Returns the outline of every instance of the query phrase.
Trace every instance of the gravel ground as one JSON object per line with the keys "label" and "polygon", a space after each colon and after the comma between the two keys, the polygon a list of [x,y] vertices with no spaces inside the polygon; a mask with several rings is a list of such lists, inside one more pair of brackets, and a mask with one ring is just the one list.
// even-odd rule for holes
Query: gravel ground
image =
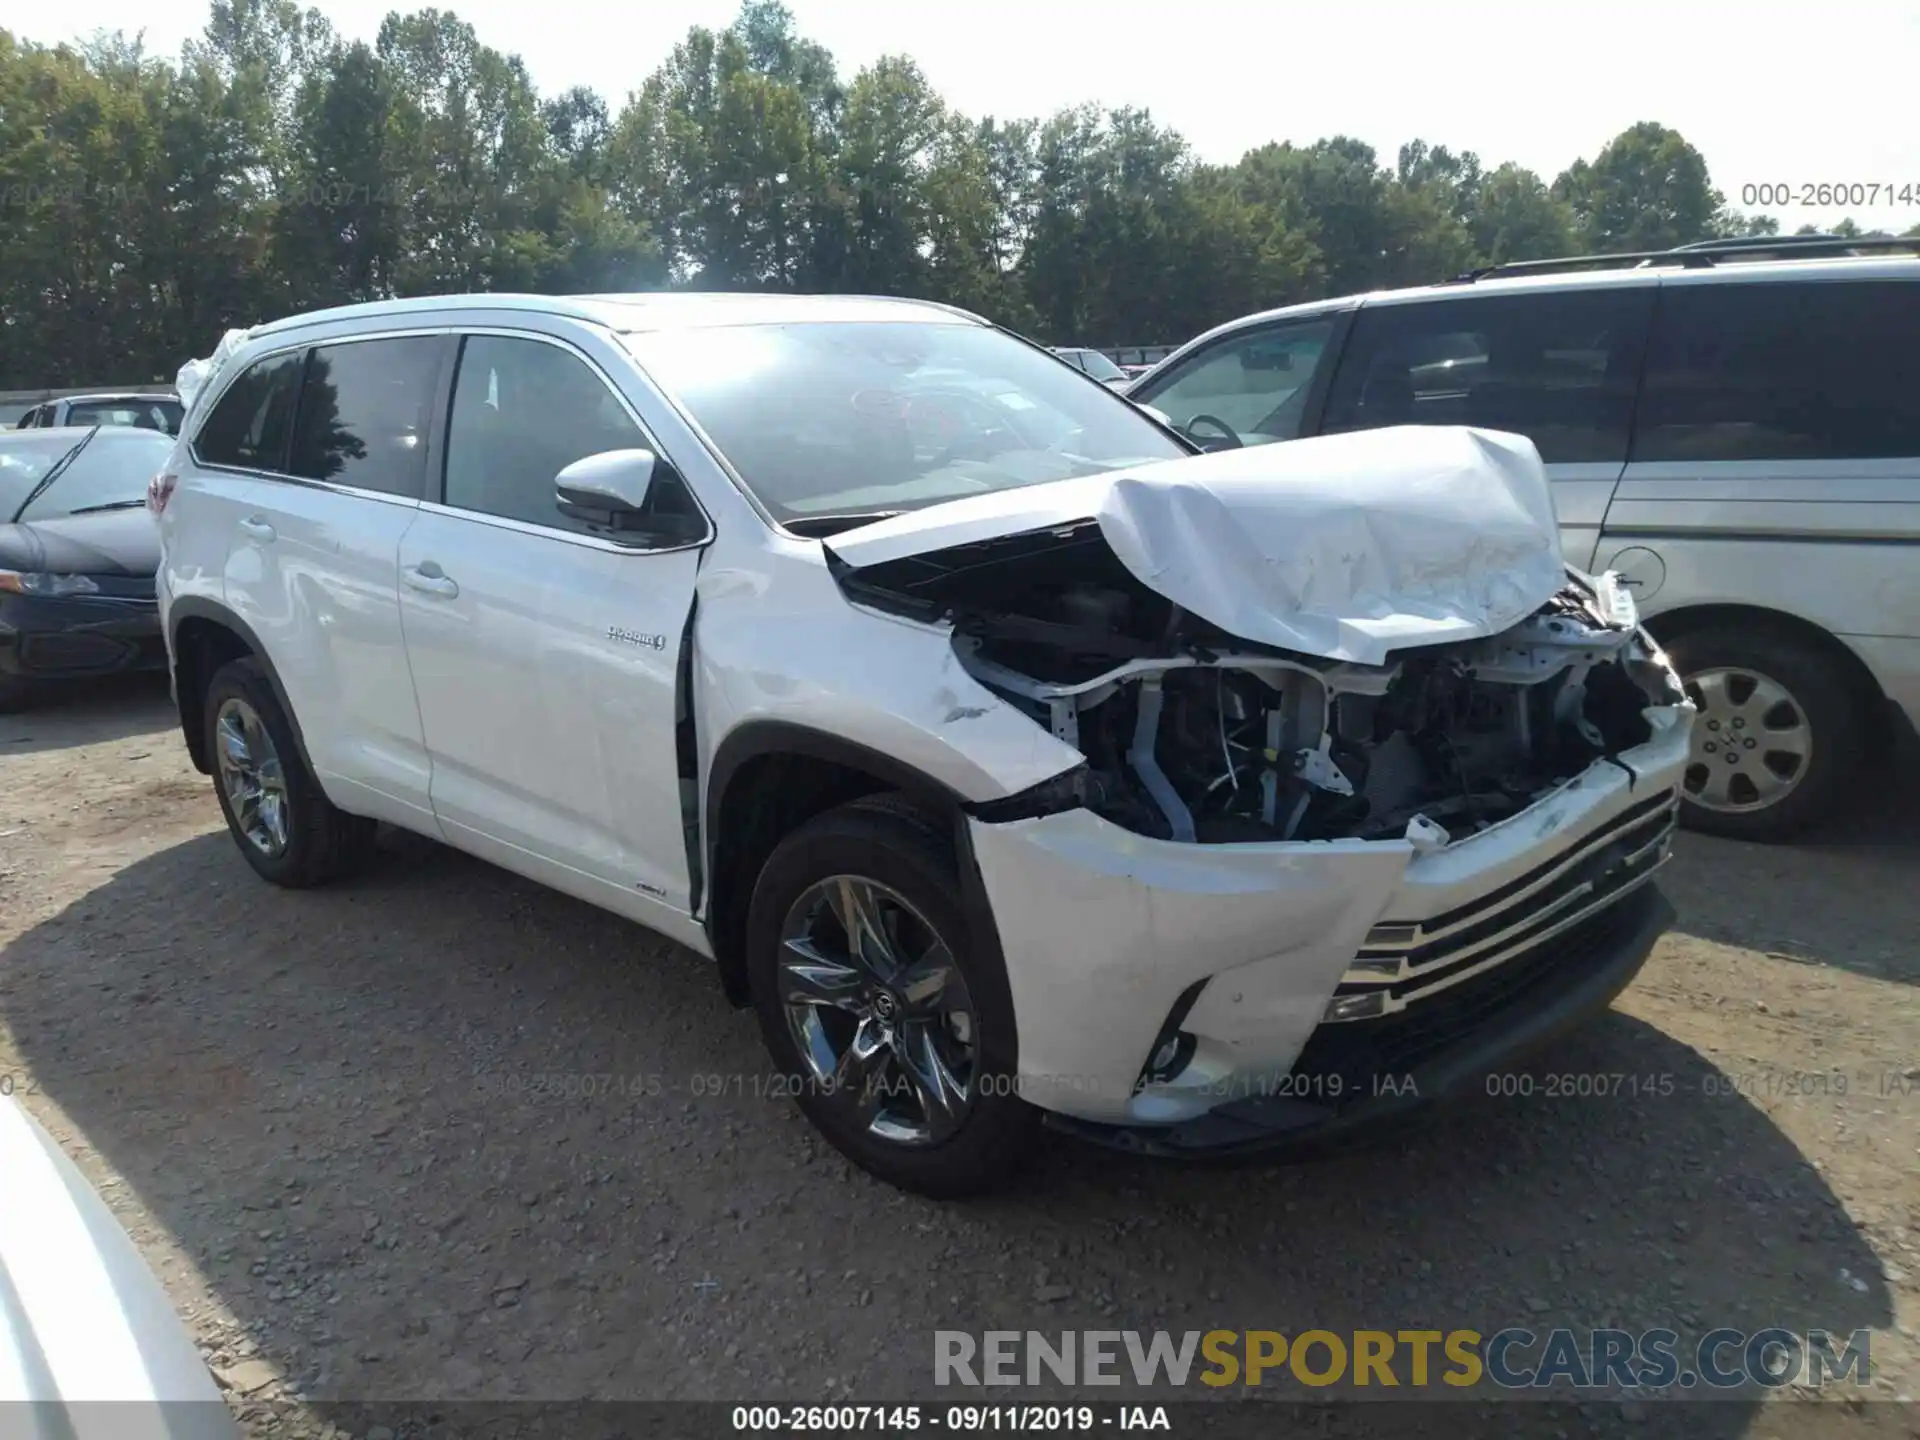
{"label": "gravel ground", "polygon": [[[849,1169],[784,1101],[754,1093],[764,1063],[751,1017],[728,1009],[702,960],[626,923],[428,842],[395,836],[373,875],[321,893],[282,893],[255,879],[224,834],[208,780],[191,771],[162,690],[125,685],[0,721],[0,1070],[104,1193],[165,1282],[248,1428],[257,1434],[347,1427],[345,1400],[931,1398],[934,1330],[1583,1326],[1873,1329],[1873,1398],[1893,1400],[1920,1386],[1920,819],[1911,784],[1821,843],[1771,851],[1685,836],[1665,882],[1682,920],[1614,1012],[1537,1065],[1533,1097],[1474,1098],[1386,1148],[1291,1168],[1173,1168],[1060,1142],[1017,1194],[957,1207],[909,1199]],[[1690,1435],[1920,1433],[1912,1405],[1798,1404],[1788,1389],[1709,1406],[1590,1402],[1568,1423]],[[1671,1077],[1635,1095],[1548,1097],[1553,1075]]]}

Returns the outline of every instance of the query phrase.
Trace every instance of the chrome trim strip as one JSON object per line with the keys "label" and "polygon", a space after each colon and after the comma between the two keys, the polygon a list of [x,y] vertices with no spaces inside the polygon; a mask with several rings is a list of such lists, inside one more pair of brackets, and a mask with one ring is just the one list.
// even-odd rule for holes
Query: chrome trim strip
{"label": "chrome trim strip", "polygon": [[[1375,971],[1361,971],[1356,964],[1343,977],[1343,983],[1392,984],[1433,972],[1498,947],[1517,933],[1559,913],[1594,893],[1595,885],[1591,881],[1570,890],[1547,905],[1527,911],[1510,924],[1476,942],[1417,965],[1410,965],[1403,957],[1398,971],[1390,975]],[[1672,824],[1625,860],[1627,866],[1638,864],[1650,851],[1665,843],[1672,834]],[[1511,907],[1501,907],[1487,914],[1498,915],[1509,913]],[[1609,893],[1618,896],[1633,888],[1630,884]]]}
{"label": "chrome trim strip", "polygon": [[[1404,996],[1383,995],[1383,1008],[1364,1016],[1343,1020],[1327,1015],[1321,1023],[1349,1023],[1363,1019],[1370,1020],[1396,1014],[1434,995],[1494,968],[1548,941],[1628,896],[1650,882],[1670,857],[1669,851],[1662,854],[1645,872],[1602,899],[1560,920],[1546,930],[1523,943],[1487,957],[1475,964]],[[1330,998],[1329,1007],[1337,1000],[1351,999],[1350,994]]]}
{"label": "chrome trim strip", "polygon": [[[1390,952],[1416,949],[1470,927],[1515,906],[1562,878],[1567,871],[1624,832],[1666,814],[1667,824],[1661,835],[1669,834],[1677,820],[1680,800],[1675,790],[1665,806],[1591,833],[1579,846],[1566,852],[1557,864],[1516,893],[1489,907],[1481,909],[1437,929],[1428,930],[1418,921],[1382,921],[1369,932],[1369,941],[1363,941],[1360,956],[1380,961],[1393,958]],[[1408,937],[1370,942],[1374,930],[1412,931]]]}
{"label": "chrome trim strip", "polygon": [[700,539],[668,546],[651,546],[618,543],[587,533],[546,526],[422,499],[417,508],[421,511],[579,547],[637,556],[658,555],[701,548],[713,542],[713,528],[709,518],[707,533]]}

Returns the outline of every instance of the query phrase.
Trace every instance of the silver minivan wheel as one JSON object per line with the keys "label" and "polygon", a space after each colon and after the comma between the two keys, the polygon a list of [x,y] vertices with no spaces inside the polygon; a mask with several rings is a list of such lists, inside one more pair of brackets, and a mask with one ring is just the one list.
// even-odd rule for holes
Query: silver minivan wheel
{"label": "silver minivan wheel", "polygon": [[1707,810],[1735,814],[1763,810],[1783,802],[1801,783],[1814,756],[1815,737],[1805,709],[1784,683],[1749,667],[1709,667],[1686,678],[1686,690],[1698,709],[1684,785],[1688,798]]}

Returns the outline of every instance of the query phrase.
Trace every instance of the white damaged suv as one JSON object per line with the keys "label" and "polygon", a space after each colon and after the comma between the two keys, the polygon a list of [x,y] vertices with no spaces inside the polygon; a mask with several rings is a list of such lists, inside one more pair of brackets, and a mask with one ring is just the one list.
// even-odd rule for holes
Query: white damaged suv
{"label": "white damaged suv", "polygon": [[310,886],[351,869],[382,821],[420,832],[643,923],[715,958],[727,995],[755,1008],[782,1084],[836,1146],[893,1183],[953,1195],[1004,1179],[1043,1117],[1086,1136],[1166,1154],[1204,1154],[1323,1142],[1446,1092],[1604,1007],[1635,975],[1671,914],[1650,880],[1667,855],[1693,711],[1620,587],[1566,570],[1539,456],[1524,438],[1467,429],[1392,429],[1206,457],[1089,376],[973,316],[934,305],[852,297],[438,297],[322,311],[254,329],[213,369],[149,498],[164,540],[158,588],[182,728],[248,862],[272,882]]}

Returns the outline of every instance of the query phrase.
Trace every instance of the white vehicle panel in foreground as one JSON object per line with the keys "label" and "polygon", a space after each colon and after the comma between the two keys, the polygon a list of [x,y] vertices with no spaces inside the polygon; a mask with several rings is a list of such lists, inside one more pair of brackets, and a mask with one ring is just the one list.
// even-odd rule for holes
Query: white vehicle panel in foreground
{"label": "white vehicle panel in foreground", "polygon": [[12,1435],[80,1440],[227,1440],[238,1435],[225,1403],[165,1293],[114,1216],[69,1159],[14,1098],[0,1098],[0,1311],[0,1410]]}

